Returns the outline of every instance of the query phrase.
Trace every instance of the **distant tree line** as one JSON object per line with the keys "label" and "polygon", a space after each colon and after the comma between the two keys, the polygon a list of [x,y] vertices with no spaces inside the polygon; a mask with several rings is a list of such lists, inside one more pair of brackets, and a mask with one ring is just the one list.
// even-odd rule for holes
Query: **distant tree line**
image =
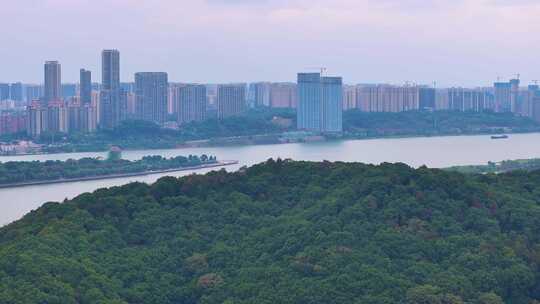
{"label": "distant tree line", "polygon": [[540,131],[540,123],[537,122],[530,118],[517,116],[512,113],[474,112],[448,111],[414,111],[394,113],[384,112],[372,112],[368,113],[357,110],[345,111],[343,118],[345,131],[349,136],[364,137],[399,136],[425,136],[448,135],[475,134],[488,134],[510,132],[536,132]]}
{"label": "distant tree line", "polygon": [[484,174],[491,174],[502,173],[519,170],[530,171],[540,170],[540,159],[523,159],[521,160],[508,160],[500,162],[490,162],[486,165],[455,166],[446,169],[449,170],[463,173]]}
{"label": "distant tree line", "polygon": [[[70,134],[60,134],[44,133],[38,141],[46,145],[45,152],[100,151],[106,150],[111,145],[119,145],[127,149],[153,149],[174,148],[188,141],[199,140],[208,140],[242,136],[246,137],[258,135],[279,135],[285,132],[296,130],[296,112],[292,109],[268,109],[262,108],[248,111],[244,115],[222,119],[213,118],[200,122],[193,122],[183,125],[177,130],[163,128],[152,122],[132,120],[124,121],[114,129],[105,129],[89,134],[80,133]],[[516,116],[510,113],[443,111],[414,111],[394,113],[380,112],[362,112],[358,110],[348,110],[343,113],[344,138],[367,138],[401,136],[424,136],[503,133],[510,132],[540,132],[540,123],[526,117]],[[290,126],[281,125],[273,122],[274,117],[278,117],[291,120]],[[13,137],[5,139],[13,140]]]}

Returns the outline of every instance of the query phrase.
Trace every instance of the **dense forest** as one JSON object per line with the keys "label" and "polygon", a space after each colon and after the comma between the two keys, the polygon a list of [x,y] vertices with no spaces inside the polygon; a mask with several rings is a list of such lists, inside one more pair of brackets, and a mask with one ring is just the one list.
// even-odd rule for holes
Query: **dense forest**
{"label": "dense forest", "polygon": [[507,160],[500,162],[489,162],[485,165],[456,166],[451,167],[446,169],[448,170],[455,171],[463,173],[484,174],[493,173],[501,173],[519,170],[532,171],[536,170],[540,170],[540,159],[521,159],[519,160]]}
{"label": "dense forest", "polygon": [[185,168],[218,162],[214,156],[201,155],[203,156],[188,155],[190,156],[179,156],[172,158],[166,158],[159,156],[146,156],[139,160],[133,161],[118,159],[83,158],[78,160],[70,159],[66,161],[52,160],[42,162],[38,161],[29,161],[25,162],[19,161],[0,163],[0,185],[9,185],[45,181],[51,181],[105,176],[119,174],[139,173],[143,172]]}
{"label": "dense forest", "polygon": [[540,171],[528,172],[521,171],[496,175],[471,175],[425,168],[414,169],[402,164],[367,165],[355,163],[270,161],[232,173],[221,171],[178,178],[166,177],[151,185],[136,183],[88,193],[63,203],[48,203],[16,222],[0,229],[0,298],[2,303],[16,304],[21,303],[156,303],[208,304],[219,303],[321,303],[500,304],[534,304],[540,297],[540,204]]}

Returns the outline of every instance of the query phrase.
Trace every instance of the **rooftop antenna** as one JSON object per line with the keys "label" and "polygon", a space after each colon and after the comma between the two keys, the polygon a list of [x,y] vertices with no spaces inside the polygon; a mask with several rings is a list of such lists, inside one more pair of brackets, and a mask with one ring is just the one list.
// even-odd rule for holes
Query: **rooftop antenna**
{"label": "rooftop antenna", "polygon": [[310,69],[315,70],[313,69],[320,70],[321,76],[325,75],[325,74],[328,69],[325,67],[310,67],[305,69]]}

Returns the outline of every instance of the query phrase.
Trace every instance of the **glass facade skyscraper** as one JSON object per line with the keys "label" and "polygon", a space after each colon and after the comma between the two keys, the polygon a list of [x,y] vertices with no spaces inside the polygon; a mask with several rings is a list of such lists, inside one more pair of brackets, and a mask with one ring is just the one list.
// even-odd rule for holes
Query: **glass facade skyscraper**
{"label": "glass facade skyscraper", "polygon": [[81,68],[80,73],[80,85],[79,92],[81,104],[91,104],[92,100],[92,86],[91,75],[91,71],[86,70]]}
{"label": "glass facade skyscraper", "polygon": [[300,73],[298,76],[298,93],[299,95],[297,113],[297,121],[298,129],[303,130],[318,131],[322,131],[322,102],[321,75],[318,73]]}
{"label": "glass facade skyscraper", "polygon": [[57,101],[61,100],[62,96],[61,75],[61,66],[58,61],[47,61],[44,66],[44,103],[48,103],[52,101]]}
{"label": "glass facade skyscraper", "polygon": [[298,96],[297,119],[297,129],[316,132],[342,132],[343,92],[342,77],[321,77],[321,73],[298,73]]}
{"label": "glass facade skyscraper", "polygon": [[342,77],[321,77],[322,97],[322,132],[343,132],[342,124],[343,102],[343,94]]}
{"label": "glass facade skyscraper", "polygon": [[102,53],[102,84],[100,100],[100,125],[104,128],[113,128],[118,125],[121,119],[121,111],[122,107],[121,104],[120,71],[120,54],[118,50],[104,50]]}

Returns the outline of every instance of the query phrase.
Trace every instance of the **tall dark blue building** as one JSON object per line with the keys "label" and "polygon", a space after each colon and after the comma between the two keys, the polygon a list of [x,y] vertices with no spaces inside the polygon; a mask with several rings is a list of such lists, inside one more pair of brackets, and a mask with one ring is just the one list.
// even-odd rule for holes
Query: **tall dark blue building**
{"label": "tall dark blue building", "polygon": [[113,128],[119,124],[121,120],[122,114],[121,112],[123,108],[121,102],[122,104],[120,81],[120,54],[118,50],[104,50],[102,53],[102,83],[100,101],[100,126],[103,128]]}
{"label": "tall dark blue building", "polygon": [[80,89],[79,87],[80,95],[80,100],[81,104],[91,104],[92,100],[92,86],[91,75],[91,71],[86,70],[81,68],[80,73]]}
{"label": "tall dark blue building", "polygon": [[47,61],[44,66],[44,91],[43,102],[46,104],[53,101],[58,101],[62,99],[61,71],[61,64],[57,61]]}

